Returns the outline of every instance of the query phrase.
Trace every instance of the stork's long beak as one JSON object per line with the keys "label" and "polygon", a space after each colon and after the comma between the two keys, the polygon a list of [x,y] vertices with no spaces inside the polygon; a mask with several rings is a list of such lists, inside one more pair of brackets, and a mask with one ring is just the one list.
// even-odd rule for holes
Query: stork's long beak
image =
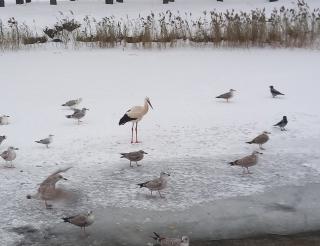
{"label": "stork's long beak", "polygon": [[151,108],[153,109],[153,107],[150,101],[149,100],[147,101]]}

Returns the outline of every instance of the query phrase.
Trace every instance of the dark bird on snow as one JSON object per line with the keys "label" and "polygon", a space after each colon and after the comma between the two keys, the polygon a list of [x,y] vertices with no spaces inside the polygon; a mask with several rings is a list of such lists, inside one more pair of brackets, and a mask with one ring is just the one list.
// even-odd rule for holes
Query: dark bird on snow
{"label": "dark bird on snow", "polygon": [[282,93],[275,89],[274,90],[274,86],[270,85],[272,86],[268,86],[270,87],[270,91],[273,97],[274,98],[279,95],[286,95]]}
{"label": "dark bird on snow", "polygon": [[283,116],[283,119],[281,121],[274,125],[275,126],[276,126],[280,127],[281,131],[285,131],[286,130],[285,127],[288,123],[287,117],[285,116]]}

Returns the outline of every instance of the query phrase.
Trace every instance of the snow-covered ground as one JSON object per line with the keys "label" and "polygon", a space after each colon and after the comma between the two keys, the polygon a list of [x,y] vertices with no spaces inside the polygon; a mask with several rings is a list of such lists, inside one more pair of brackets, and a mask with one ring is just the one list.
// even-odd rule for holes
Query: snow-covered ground
{"label": "snow-covered ground", "polygon": [[[0,127],[1,133],[9,137],[0,147],[1,151],[12,145],[20,148],[15,164],[16,169],[1,168],[1,191],[0,215],[2,222],[1,238],[13,240],[15,234],[8,234],[7,228],[28,224],[37,227],[59,225],[64,228],[69,226],[61,224],[60,217],[88,209],[119,208],[131,208],[150,211],[182,211],[207,204],[218,200],[264,192],[277,187],[315,183],[320,179],[319,153],[320,135],[320,118],[317,73],[320,52],[311,50],[229,49],[214,50],[210,49],[139,50],[127,49],[66,51],[59,49],[42,51],[36,50],[4,53],[0,55],[1,80],[1,113],[11,115],[11,124]],[[46,176],[57,169],[66,166],[74,166],[65,175],[69,180],[58,184],[72,195],[68,201],[55,203],[52,211],[45,210],[42,202],[25,198],[26,194],[35,193],[38,185]],[[257,147],[245,143],[264,130],[271,131],[271,139],[266,145],[266,150],[258,165],[252,169],[253,174],[242,176],[240,168],[228,166],[228,162],[248,154]],[[142,104],[145,96],[149,96],[154,107],[139,124],[141,144],[130,144],[131,125],[118,126],[118,121],[129,107]],[[157,176],[161,170],[169,171],[171,175],[164,199],[148,197],[148,191],[137,188],[136,184]],[[59,106],[67,100],[83,96],[82,105],[90,109],[82,124],[78,125],[72,120],[64,118],[70,111]],[[119,158],[119,153],[141,149],[148,152],[140,167],[130,168],[127,161]],[[53,146],[49,149],[33,142],[51,133],[55,135]],[[230,89],[238,90],[235,97],[229,104],[214,97]],[[288,131],[284,132],[271,126],[287,114],[289,120]],[[280,98],[272,99],[268,87],[271,83],[287,95]]]}
{"label": "snow-covered ground", "polygon": [[[11,145],[20,148],[14,169],[5,168],[4,161],[0,163],[1,190],[0,195],[0,233],[1,245],[11,245],[20,237],[9,228],[30,225],[42,231],[47,227],[55,232],[49,241],[56,244],[62,237],[66,246],[79,235],[77,228],[61,223],[61,217],[90,209],[95,210],[97,221],[90,230],[92,234],[83,245],[98,245],[116,230],[120,232],[111,239],[118,242],[121,236],[128,235],[126,239],[134,238],[136,246],[148,241],[147,236],[154,229],[178,235],[183,232],[193,237],[217,238],[250,234],[229,225],[230,220],[243,227],[247,223],[261,225],[249,227],[249,232],[287,232],[320,227],[311,211],[320,207],[315,195],[320,176],[320,123],[318,70],[320,57],[320,50],[286,49],[238,49],[180,48],[163,50],[115,49],[97,50],[84,49],[71,51],[47,46],[42,49],[0,53],[0,114],[10,115],[11,125],[0,126],[0,134],[8,137],[0,147],[1,152]],[[263,0],[232,0],[221,3],[211,0],[180,0],[165,6],[158,0],[129,0],[122,4],[106,5],[101,1],[59,1],[58,6],[49,6],[47,2],[37,1],[27,5],[17,6],[8,0],[6,8],[0,8],[0,19],[5,20],[13,16],[19,20],[39,26],[53,24],[60,16],[59,12],[68,13],[71,9],[78,20],[87,15],[98,18],[109,15],[134,17],[167,10],[193,13],[198,16],[205,10],[234,8],[240,10],[266,7],[267,11],[280,6],[295,7],[295,2],[282,0],[275,3],[267,3]],[[68,195],[68,199],[53,203],[53,210],[46,210],[42,201],[26,199],[26,195],[35,193],[40,182],[56,169],[73,166],[64,176],[70,180],[58,184]],[[253,175],[242,175],[240,168],[228,166],[228,162],[248,154],[258,147],[244,143],[265,130],[272,133],[258,165],[252,168]],[[142,105],[145,96],[149,96],[154,107],[139,124],[141,144],[130,144],[131,125],[118,126],[118,121],[131,106]],[[137,188],[136,184],[158,176],[161,170],[170,172],[169,186],[163,199],[148,196],[149,191]],[[65,117],[70,111],[60,106],[64,101],[83,97],[82,105],[90,109],[81,126]],[[141,149],[149,153],[141,163],[141,167],[130,168],[128,162],[120,157],[119,153]],[[231,89],[237,89],[235,97],[229,104],[214,97]],[[48,150],[33,141],[54,133],[54,142]],[[289,117],[288,131],[284,132],[271,126],[285,115]],[[268,86],[272,84],[287,95],[275,99],[271,97]],[[310,7],[320,7],[320,1],[308,0]],[[252,207],[247,213],[243,207]],[[102,238],[98,243],[95,236]],[[291,222],[299,219],[297,225]]]}

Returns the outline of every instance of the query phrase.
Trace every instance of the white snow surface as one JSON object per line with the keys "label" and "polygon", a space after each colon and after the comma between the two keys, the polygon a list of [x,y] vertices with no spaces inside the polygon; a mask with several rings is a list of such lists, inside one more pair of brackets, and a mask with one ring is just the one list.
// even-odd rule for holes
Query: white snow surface
{"label": "white snow surface", "polygon": [[[263,192],[272,188],[290,185],[303,185],[316,182],[320,179],[319,167],[320,119],[317,70],[320,52],[312,50],[230,49],[209,49],[135,50],[131,49],[91,50],[69,51],[60,49],[54,50],[36,50],[2,53],[0,57],[1,77],[1,113],[11,115],[11,124],[0,127],[0,133],[9,136],[0,147],[1,151],[12,145],[19,148],[14,169],[5,168],[2,161],[0,172],[2,190],[0,207],[3,235],[8,235],[4,228],[31,224],[37,227],[58,223],[61,216],[79,211],[107,207],[145,209],[151,211],[180,211],[216,200]],[[58,184],[76,198],[66,203],[53,203],[53,212],[45,211],[43,202],[36,200],[27,200],[25,195],[35,193],[39,183],[55,170],[68,166],[74,167],[63,175],[70,180]],[[265,130],[271,131],[270,139],[258,165],[252,168],[253,175],[241,175],[241,168],[228,166],[228,162],[249,154],[258,147],[244,143]],[[130,144],[131,125],[118,126],[118,121],[131,106],[142,105],[145,96],[149,96],[154,107],[139,124],[141,144]],[[157,197],[151,198],[147,190],[137,188],[136,184],[158,176],[162,170],[171,172],[164,200]],[[90,109],[80,125],[64,116],[71,112],[60,106],[66,100],[83,97],[82,105]],[[130,168],[128,161],[120,158],[119,152],[135,151],[143,148],[147,153],[140,167]],[[49,150],[33,141],[54,133],[54,141]],[[229,104],[214,97],[231,89],[238,90]],[[284,114],[288,116],[288,130],[283,132],[271,126],[281,119]],[[275,99],[271,97],[268,86],[272,84],[286,95]]]}
{"label": "white snow surface", "polygon": [[[11,146],[18,147],[15,169],[4,168],[4,161],[0,160],[1,199],[0,208],[0,236],[3,245],[11,245],[19,236],[6,230],[11,227],[29,224],[37,228],[58,225],[60,217],[92,209],[114,208],[169,212],[196,208],[220,200],[259,193],[285,186],[302,185],[318,182],[320,175],[320,123],[318,70],[320,57],[320,52],[316,50],[291,49],[239,49],[183,48],[160,50],[119,49],[99,50],[82,49],[73,51],[55,48],[48,45],[42,49],[0,53],[0,114],[11,115],[10,125],[0,126],[0,134],[9,137],[0,146],[0,152]],[[283,5],[288,7],[295,6],[294,1],[281,0],[275,3],[267,3],[263,0],[226,1],[222,4],[212,0],[179,0],[169,5],[163,5],[160,0],[129,0],[122,4],[106,5],[101,1],[59,1],[57,6],[49,6],[47,2],[37,1],[27,5],[17,6],[11,1],[6,1],[7,6],[0,9],[0,19],[5,20],[13,16],[21,22],[32,23],[36,26],[51,25],[61,17],[59,10],[68,15],[70,9],[79,21],[86,15],[98,18],[110,15],[121,17],[128,15],[134,18],[154,12],[172,11],[189,12],[199,15],[205,10],[234,8],[238,10],[247,10],[266,7],[267,11]],[[42,202],[37,200],[27,200],[26,195],[35,193],[40,183],[55,170],[68,166],[74,167],[63,175],[70,180],[61,182],[57,185],[72,194],[73,199],[66,202],[54,202],[52,211],[45,210]],[[252,168],[253,175],[241,175],[242,169],[228,166],[228,162],[249,154],[258,147],[244,143],[265,130],[271,131],[270,139],[258,165]],[[118,126],[118,121],[129,108],[135,105],[142,105],[146,96],[150,97],[155,110],[150,110],[139,125],[140,144],[130,144],[131,125]],[[171,172],[168,188],[164,193],[166,198],[150,197],[147,190],[137,188],[136,184],[158,176],[162,170]],[[60,107],[65,101],[83,97],[82,105],[90,109],[81,126],[64,116],[72,111]],[[120,157],[119,152],[135,151],[142,149],[149,153],[141,163],[141,167],[130,168],[128,162]],[[229,104],[214,97],[227,91],[231,88],[238,90]],[[47,149],[33,141],[46,137],[49,133],[55,135],[53,144]],[[289,122],[286,133],[271,126],[287,114]],[[268,86],[272,85],[287,95],[275,99],[271,97]],[[320,7],[320,0],[308,0],[310,7]]]}

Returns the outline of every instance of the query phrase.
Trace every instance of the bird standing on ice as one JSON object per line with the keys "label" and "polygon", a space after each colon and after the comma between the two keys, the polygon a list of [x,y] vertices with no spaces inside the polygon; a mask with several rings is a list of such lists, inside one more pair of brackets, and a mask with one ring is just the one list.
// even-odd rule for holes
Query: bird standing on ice
{"label": "bird standing on ice", "polygon": [[285,116],[283,116],[283,119],[281,121],[274,125],[275,126],[276,126],[280,127],[281,131],[286,131],[285,127],[288,123],[287,117]]}
{"label": "bird standing on ice", "polygon": [[76,216],[66,217],[62,218],[64,221],[80,227],[82,231],[82,227],[83,228],[85,233],[85,227],[92,225],[90,224],[93,224],[95,217],[92,211],[87,212],[89,213],[74,215]]}
{"label": "bird standing on ice", "polygon": [[262,147],[262,144],[266,143],[269,139],[269,136],[268,135],[272,133],[265,131],[263,132],[252,140],[248,142],[245,143],[252,144],[258,144],[260,149],[262,150],[266,150]]}
{"label": "bird standing on ice", "polygon": [[61,173],[64,172],[68,171],[71,167],[67,167],[69,168],[61,169],[57,170],[57,171],[50,175],[41,183],[39,188],[38,189],[38,193],[35,195],[27,195],[27,199],[35,198],[39,198],[45,202],[45,205],[47,209],[51,209],[53,205],[48,204],[47,201],[50,200],[54,200],[57,196],[57,194],[56,183],[61,180],[68,180],[62,176]]}
{"label": "bird standing on ice", "polygon": [[160,236],[158,233],[154,232],[155,237],[152,236],[153,239],[157,241],[160,245],[161,246],[189,246],[189,240],[188,236],[182,236],[182,238],[168,238]]}
{"label": "bird standing on ice", "polygon": [[75,107],[82,102],[82,98],[78,98],[78,99],[71,100],[66,102],[67,103],[62,104],[62,106],[73,108]]}
{"label": "bird standing on ice", "polygon": [[284,94],[273,88],[275,87],[271,85],[272,86],[268,86],[270,87],[270,91],[273,97],[274,98],[279,95],[284,95]]}
{"label": "bird standing on ice", "polygon": [[138,164],[138,161],[140,161],[144,158],[144,154],[149,154],[142,150],[140,150],[138,151],[126,153],[121,153],[121,157],[119,158],[125,158],[129,160],[130,162],[130,167],[132,167],[132,162],[135,162],[137,166],[141,166],[142,165]]}
{"label": "bird standing on ice", "polygon": [[119,123],[119,125],[123,125],[128,122],[132,122],[132,132],[131,143],[134,143],[133,138],[134,132],[133,134],[134,129],[134,125],[135,125],[136,139],[135,143],[138,143],[138,132],[137,134],[138,123],[148,111],[149,109],[149,104],[152,109],[153,109],[152,105],[149,98],[147,97],[146,97],[144,102],[144,106],[135,106],[128,110],[120,120]]}
{"label": "bird standing on ice", "polygon": [[78,123],[79,125],[81,121],[79,120],[81,119],[86,115],[86,111],[90,110],[86,108],[82,108],[81,110],[77,109],[74,109],[74,113],[71,115],[66,115],[66,118],[70,118],[77,119],[78,121]]}
{"label": "bird standing on ice", "polygon": [[254,152],[250,155],[246,156],[242,158],[229,163],[232,166],[241,166],[243,169],[243,173],[245,173],[245,169],[246,169],[248,174],[250,174],[249,167],[256,165],[258,161],[258,154],[263,154],[263,153],[256,151],[252,151]]}
{"label": "bird standing on ice", "polygon": [[34,141],[37,143],[43,144],[46,145],[47,148],[49,148],[49,144],[51,144],[53,140],[53,136],[55,136],[50,134],[47,138],[42,139],[38,141]]}
{"label": "bird standing on ice", "polygon": [[12,161],[16,159],[16,154],[15,150],[19,150],[19,149],[14,147],[10,147],[5,151],[0,154],[0,156],[7,162],[9,162],[10,160],[11,166],[12,168],[13,166]]}
{"label": "bird standing on ice", "polygon": [[160,190],[162,190],[166,188],[167,186],[167,177],[171,176],[170,175],[170,174],[165,172],[161,172],[160,174],[160,178],[157,178],[153,180],[138,184],[137,184],[140,188],[144,187],[149,189],[151,193],[151,197],[153,191],[158,191],[159,194],[162,199],[163,197],[160,192]]}
{"label": "bird standing on ice", "polygon": [[231,89],[230,90],[230,91],[226,93],[220,95],[215,98],[219,98],[226,99],[228,103],[230,98],[231,99],[234,95],[234,92],[237,90]]}

